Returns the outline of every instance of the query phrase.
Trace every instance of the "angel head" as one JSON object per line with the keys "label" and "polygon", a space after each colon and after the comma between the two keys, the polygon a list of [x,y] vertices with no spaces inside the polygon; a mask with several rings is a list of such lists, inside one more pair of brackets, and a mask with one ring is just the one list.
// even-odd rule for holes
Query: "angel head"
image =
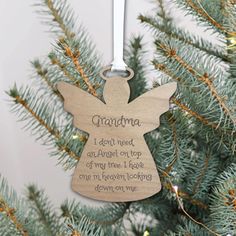
{"label": "angel head", "polygon": [[129,100],[130,96],[130,88],[128,82],[134,75],[133,69],[127,68],[128,76],[116,76],[118,75],[108,77],[103,73],[107,72],[110,68],[111,67],[108,67],[103,70],[102,70],[100,74],[102,78],[106,81],[104,89],[103,94],[104,99],[107,105],[111,104],[114,105],[118,105],[127,104]]}

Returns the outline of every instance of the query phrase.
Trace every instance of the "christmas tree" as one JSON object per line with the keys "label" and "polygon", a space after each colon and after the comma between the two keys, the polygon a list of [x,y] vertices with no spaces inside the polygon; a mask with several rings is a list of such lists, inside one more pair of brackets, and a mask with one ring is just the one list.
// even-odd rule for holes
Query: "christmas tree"
{"label": "christmas tree", "polygon": [[[222,43],[218,45],[178,27],[169,14],[169,2],[158,0],[153,3],[157,5],[155,14],[141,15],[137,18],[153,32],[153,42],[155,46],[155,54],[151,63],[158,79],[152,87],[172,81],[178,82],[178,90],[171,99],[171,109],[161,117],[161,126],[153,132],[146,135],[145,138],[155,160],[162,181],[162,191],[150,198],[141,201],[125,203],[111,203],[99,208],[88,207],[76,201],[71,202],[65,201],[59,210],[55,210],[44,192],[33,185],[28,186],[25,197],[18,197],[1,176],[0,185],[0,235],[18,235],[29,236],[41,235],[50,236],[69,235],[73,236],[112,235],[170,235],[229,235],[236,235],[236,162],[235,158],[236,140],[235,124],[236,116],[236,4],[235,0],[200,0],[175,0],[176,5],[171,5],[192,16],[200,26],[204,26],[205,30],[215,34]],[[56,157],[65,170],[75,168],[87,139],[87,134],[74,128],[72,124],[72,116],[63,110],[63,100],[55,85],[60,81],[65,81],[85,90],[102,100],[103,82],[99,76],[101,64],[94,47],[82,27],[78,28],[72,11],[65,0],[41,0],[37,7],[57,39],[52,50],[45,59],[32,61],[37,83],[26,87],[13,86],[8,93],[12,100],[12,109],[43,144],[52,147],[51,156]],[[131,39],[126,51],[126,62],[135,72],[135,78],[130,81],[132,100],[147,90],[147,69],[143,60],[146,51],[141,36]]]}

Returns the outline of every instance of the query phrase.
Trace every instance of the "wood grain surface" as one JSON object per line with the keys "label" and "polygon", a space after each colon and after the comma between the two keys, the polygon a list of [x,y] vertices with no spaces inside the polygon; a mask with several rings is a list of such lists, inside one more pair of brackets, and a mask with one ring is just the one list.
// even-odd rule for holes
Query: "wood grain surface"
{"label": "wood grain surface", "polygon": [[119,76],[108,78],[104,75],[105,68],[101,73],[102,78],[106,80],[103,94],[105,103],[84,91],[74,86],[64,82],[60,82],[57,86],[59,91],[64,98],[64,104],[65,110],[72,114],[74,118],[73,122],[74,126],[88,133],[89,137],[74,173],[72,181],[72,189],[76,192],[82,195],[93,199],[112,202],[124,202],[144,199],[158,193],[161,189],[161,184],[155,163],[143,136],[146,133],[156,129],[159,125],[159,119],[162,114],[169,110],[169,100],[176,89],[176,83],[169,83],[153,89],[147,92],[129,103],[130,89],[127,80],[133,78],[133,71],[128,68],[129,76],[126,78]]}

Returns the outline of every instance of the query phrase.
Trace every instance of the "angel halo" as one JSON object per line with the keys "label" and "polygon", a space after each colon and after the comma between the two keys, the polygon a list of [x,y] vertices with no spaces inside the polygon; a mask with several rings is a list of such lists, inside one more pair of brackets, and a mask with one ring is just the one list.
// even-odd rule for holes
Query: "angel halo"
{"label": "angel halo", "polygon": [[[126,68],[129,73],[127,77],[117,76],[108,79],[103,73],[111,68],[105,67],[101,73],[101,77],[106,80],[103,93],[105,103],[81,89],[64,82],[59,82],[57,88],[64,98],[64,109],[74,116],[73,122],[74,126],[88,133],[89,137],[76,168],[72,180],[72,189],[76,192],[82,195],[93,199],[114,202],[123,202],[140,200],[151,196],[157,193],[161,190],[161,184],[156,165],[145,141],[144,134],[153,130],[159,126],[159,121],[160,115],[169,110],[169,99],[176,90],[176,83],[169,83],[158,87],[145,93],[129,103],[130,92],[130,88],[127,81],[134,76],[134,72],[130,68]],[[94,120],[102,117],[99,124]],[[111,138],[114,145],[110,145]],[[121,141],[126,144],[121,146]],[[102,153],[102,155],[97,154]]]}

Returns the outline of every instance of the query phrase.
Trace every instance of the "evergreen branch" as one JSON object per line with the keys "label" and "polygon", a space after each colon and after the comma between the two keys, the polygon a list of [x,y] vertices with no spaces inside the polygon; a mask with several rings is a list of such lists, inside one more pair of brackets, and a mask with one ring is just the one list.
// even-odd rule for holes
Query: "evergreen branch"
{"label": "evergreen branch", "polygon": [[183,83],[182,79],[180,77],[176,77],[164,64],[161,64],[155,61],[153,61],[153,64],[155,68],[156,69],[162,72],[168,76],[172,79],[179,83]]}
{"label": "evergreen branch", "polygon": [[9,187],[5,179],[0,175],[0,234],[3,235],[13,235],[30,236],[32,231],[29,226],[29,225],[24,223],[26,222],[30,223],[28,216],[28,214],[26,210],[27,208],[26,202],[18,198],[15,191]]}
{"label": "evergreen branch", "polygon": [[47,235],[48,236],[62,236],[61,233],[62,227],[60,223],[59,222],[58,218],[54,212],[52,212],[51,206],[48,200],[44,195],[43,191],[38,190],[35,185],[31,185],[26,189],[28,190],[27,197],[30,202],[31,202],[31,206],[33,210],[36,214],[37,215],[35,221],[38,222],[38,221],[42,223],[43,227],[43,233]]}
{"label": "evergreen branch", "polygon": [[164,5],[164,1],[162,0],[157,0],[159,4],[160,11],[158,15],[163,19],[165,24],[166,24],[171,20],[169,19],[171,18],[167,17]]}
{"label": "evergreen branch", "polygon": [[186,190],[192,197],[196,199],[200,199],[208,203],[208,195],[210,192],[214,183],[215,179],[218,174],[220,165],[221,165],[219,157],[219,153],[216,153],[214,149],[213,150],[209,149],[210,143],[212,141],[203,141],[207,143],[201,146],[201,137],[194,137],[198,143],[195,149],[195,153],[192,154],[192,158],[190,158],[194,161],[189,164],[189,168],[185,170],[185,176],[188,178],[183,182],[183,186],[185,185]]}
{"label": "evergreen branch", "polygon": [[170,179],[169,182],[173,189],[175,194],[176,194],[176,196],[177,202],[179,206],[185,215],[193,222],[198,225],[202,227],[206,230],[212,234],[216,236],[220,236],[220,234],[219,234],[213,230],[203,223],[199,221],[194,219],[185,209],[183,202],[182,203],[181,198],[184,198],[180,195],[179,190],[179,189],[174,187]]}
{"label": "evergreen branch", "polygon": [[[75,37],[75,33],[73,32],[74,24],[74,16],[71,9],[69,9],[69,7],[67,3],[67,1],[53,0],[39,0],[43,2],[40,4],[34,4],[37,6],[42,6],[48,9],[39,11],[40,14],[48,14],[52,16],[52,21],[47,20],[46,22],[51,26],[60,29],[61,32],[69,39],[73,38]],[[58,30],[54,32],[58,33]]]}
{"label": "evergreen branch", "polygon": [[71,235],[72,236],[81,236],[81,235],[78,231],[74,230],[73,231]]}
{"label": "evergreen branch", "polygon": [[[194,199],[187,193],[179,189],[178,192],[180,197],[185,200],[189,202],[193,205],[195,205],[205,210],[209,209],[208,208],[208,205],[207,205],[201,201],[196,199]],[[172,192],[173,193],[175,193],[174,186],[172,184],[168,183],[163,183],[163,187]],[[167,174],[166,171],[164,175],[168,176],[168,172]],[[162,172],[164,172],[163,170]]]}
{"label": "evergreen branch", "polygon": [[[167,236],[201,236],[210,236],[210,235],[209,233],[205,233],[207,232],[198,224],[197,224],[189,219],[189,217],[185,216],[185,215],[181,217],[181,223],[175,228],[175,232],[172,232],[168,231],[168,233],[164,235]],[[215,234],[210,234],[213,235]]]}
{"label": "evergreen branch", "polygon": [[173,27],[173,25],[169,24],[167,26],[162,24],[156,19],[150,16],[139,15],[138,19],[142,22],[141,23],[145,24],[155,31],[159,31],[164,34],[171,39],[172,38],[177,40],[183,43],[191,46],[204,52],[217,58],[221,59],[226,62],[230,62],[230,60],[226,54],[224,53],[223,48],[217,47],[216,47],[211,43],[204,40],[203,39],[192,36],[191,37],[188,33],[181,29]]}
{"label": "evergreen branch", "polygon": [[122,219],[126,212],[126,211],[125,209],[124,213],[117,217],[112,220],[108,221],[91,220],[92,223],[99,225],[108,226],[112,226]]}
{"label": "evergreen branch", "polygon": [[76,223],[72,220],[68,221],[67,225],[66,230],[68,234],[66,235],[71,236],[106,236],[103,234],[103,230],[99,227],[91,222],[91,221],[84,216],[79,222],[75,224]]}
{"label": "evergreen branch", "polygon": [[[203,82],[209,89],[212,95],[218,102],[220,106],[223,110],[225,113],[225,114],[229,116],[233,122],[234,125],[236,122],[235,118],[232,116],[231,111],[227,106],[224,101],[224,100],[218,93],[212,81],[215,79],[213,78],[210,79],[208,74],[206,72],[205,74],[198,78],[198,80]],[[198,75],[200,76],[200,74]]]}
{"label": "evergreen branch", "polygon": [[[227,135],[231,135],[233,138],[234,140],[236,133],[234,130],[224,130],[217,124],[210,121],[196,112],[192,110],[187,106],[184,104],[178,99],[172,96],[171,101],[172,102],[181,109],[181,111],[185,112],[189,115],[191,116],[197,120],[201,123],[211,128],[215,131],[221,135],[225,135],[225,138]],[[228,145],[228,141],[225,141],[225,145],[227,143]]]}
{"label": "evergreen branch", "polygon": [[78,208],[80,208],[79,204],[74,201],[70,202],[67,199],[62,205],[61,203],[60,209],[61,213],[61,217],[65,218],[66,219],[74,219],[74,220],[78,218],[78,214],[77,213],[79,212]]}
{"label": "evergreen branch", "polygon": [[122,207],[122,210],[118,216],[111,220],[107,221],[101,221],[93,220],[92,222],[96,224],[108,226],[111,226],[115,224],[122,219],[124,218],[122,217],[124,217],[126,213],[129,208],[130,204],[128,202],[123,209]]}
{"label": "evergreen branch", "polygon": [[50,79],[48,75],[49,71],[47,70],[49,69],[43,68],[42,62],[41,64],[39,60],[34,60],[32,63],[32,64],[35,69],[38,76],[45,82],[48,87],[53,93],[54,94],[61,100],[63,100],[63,98],[61,94],[59,92],[55,87],[53,82]]}
{"label": "evergreen branch", "polygon": [[85,73],[84,69],[80,63],[79,60],[80,53],[79,50],[76,50],[74,53],[73,50],[68,46],[70,45],[66,44],[64,40],[61,40],[59,44],[59,45],[64,52],[67,57],[72,61],[75,67],[75,68],[80,75],[82,79],[88,88],[88,91],[93,95],[96,97],[98,97],[98,95],[95,88],[94,87],[90,82],[88,77]]}
{"label": "evergreen branch", "polygon": [[[58,148],[59,151],[64,152],[71,158],[77,161],[81,158],[75,153],[75,152],[71,150],[70,146],[67,145],[69,144],[64,144],[60,142],[62,138],[61,132],[54,126],[55,127],[52,127],[29,105],[26,99],[22,98],[18,91],[16,87],[14,89],[10,90],[9,95],[14,98],[14,101],[16,105],[20,105],[37,121],[40,126],[45,128],[49,135],[50,135],[56,140],[56,144]],[[45,107],[43,110],[47,110]],[[45,114],[44,114],[45,116],[47,115]],[[53,122],[48,122],[51,123]]]}
{"label": "evergreen branch", "polygon": [[[207,205],[200,200],[192,198],[188,193],[183,191],[180,189],[178,189],[178,193],[181,198],[187,201],[193,205],[195,205],[205,210],[209,209],[208,208],[208,205]],[[158,169],[164,178],[165,180],[166,178],[167,182],[162,182],[163,187],[173,193],[175,193],[175,189],[174,186],[171,181],[170,178],[169,174],[166,171],[159,168]]]}
{"label": "evergreen branch", "polygon": [[[130,204],[129,203],[121,204],[112,203],[114,204],[108,204],[104,207],[97,208],[91,207],[83,207],[82,208],[80,204],[70,204],[66,203],[61,206],[62,214],[62,216],[71,219],[75,219],[79,220],[85,216],[90,222],[96,224],[96,225],[111,226],[115,224],[123,218],[129,208]],[[96,208],[96,213],[93,215],[91,215],[91,212],[95,210]]]}
{"label": "evergreen branch", "polygon": [[60,134],[59,130],[58,130],[55,128],[50,127],[40,116],[36,114],[36,112],[32,111],[34,110],[30,108],[30,107],[26,101],[27,100],[22,99],[18,94],[15,98],[15,103],[20,104],[31,114],[34,119],[38,121],[39,124],[43,127],[53,136],[55,136],[56,139],[58,139],[60,138]]}
{"label": "evergreen branch", "polygon": [[[199,112],[194,111],[187,106],[178,99],[176,97],[172,97],[171,100],[175,105],[179,107],[181,111],[188,114],[197,120],[201,123],[213,129],[217,132],[221,134],[225,132],[228,134],[233,135],[234,138],[236,134],[236,132],[233,130],[224,130],[217,124],[208,120],[208,119],[198,113]],[[156,69],[164,73],[172,79],[184,85],[182,78],[178,77],[175,76],[164,64],[160,64],[155,61],[153,63]],[[193,92],[195,92],[194,90],[193,88]]]}
{"label": "evergreen branch", "polygon": [[139,36],[131,38],[128,48],[125,52],[125,58],[129,67],[133,69],[134,72],[135,70],[135,74],[133,79],[128,81],[131,91],[130,98],[129,102],[133,100],[145,92],[146,83],[145,72],[145,62],[143,61],[143,57],[145,53],[143,44],[142,43],[142,36]]}
{"label": "evergreen branch", "polygon": [[168,58],[173,58],[177,62],[190,73],[199,81],[204,83],[211,93],[214,98],[215,98],[219,105],[222,109],[225,114],[232,120],[233,124],[235,124],[236,122],[235,118],[232,115],[230,110],[225,103],[223,98],[219,95],[212,81],[215,79],[213,78],[210,79],[208,74],[206,73],[202,75],[201,73],[196,70],[190,65],[182,58],[178,55],[177,54],[175,49],[174,48],[170,48],[166,45],[162,44],[160,44],[160,46],[163,50]]}
{"label": "evergreen branch", "polygon": [[123,220],[125,216],[126,215],[130,205],[129,203],[123,204],[124,203],[118,204],[114,203],[108,204],[102,207],[90,207],[83,205],[74,202],[70,203],[67,200],[61,207],[62,213],[62,217],[70,221],[70,220],[74,220],[75,222],[79,222],[85,217],[92,224],[102,228],[104,232],[105,235],[117,235],[114,233],[117,229],[118,231],[116,232],[120,232],[121,227],[123,227]]}
{"label": "evergreen branch", "polygon": [[17,209],[11,208],[9,207],[7,203],[0,194],[0,214],[5,214],[10,220],[14,225],[18,232],[23,236],[29,236],[29,235],[26,229],[24,229],[23,225],[19,222],[15,214],[16,210]]}
{"label": "evergreen branch", "polygon": [[137,19],[140,20],[141,23],[144,24],[148,25],[149,26],[153,29],[155,30],[160,29],[158,30],[164,31],[164,29],[163,25],[159,24],[158,23],[152,16],[146,16],[142,14],[140,14]]}
{"label": "evergreen branch", "polygon": [[[32,62],[32,64],[36,70],[37,75],[45,82],[50,90],[62,101],[63,101],[63,97],[62,96],[54,85],[57,81],[53,81],[53,77],[52,79],[49,72],[49,68],[44,68],[42,64],[41,64],[39,60],[36,60]],[[59,142],[63,137],[62,133],[55,136],[55,137],[57,141],[57,145],[60,151],[64,151],[68,154],[69,152],[72,157],[75,156],[71,153],[70,148],[68,145],[63,145]],[[79,140],[83,143],[85,143],[87,140],[87,135],[84,133],[82,132],[78,133],[79,134],[73,135],[75,139],[79,138]],[[66,114],[66,118],[67,116],[70,121],[71,116],[67,113]],[[74,132],[74,127],[71,128],[71,133]],[[78,82],[75,84],[79,84],[79,80]]]}
{"label": "evergreen branch", "polygon": [[[190,115],[195,118],[199,121],[205,125],[206,125],[216,130],[219,128],[218,125],[218,124],[213,123],[207,119],[196,112],[192,110],[181,102],[181,101],[174,97],[172,97],[171,101],[176,105],[183,111],[186,112]],[[155,68],[169,76],[172,79],[178,82],[179,83],[183,83],[182,79],[179,77],[177,77],[174,75],[172,73],[164,64],[161,64],[154,62],[153,63],[155,67]]]}
{"label": "evergreen branch", "polygon": [[[196,4],[191,0],[186,0],[187,4],[201,16],[204,18],[214,26],[220,30],[223,31],[225,31],[225,28],[219,23],[212,18],[202,7],[198,7],[197,4]],[[199,4],[201,5],[200,2]]]}
{"label": "evergreen branch", "polygon": [[[94,51],[94,45],[90,41],[87,35],[81,26],[79,29],[75,28],[75,24],[74,15],[67,2],[68,1],[56,0],[39,0],[43,2],[40,4],[35,4],[36,6],[40,6],[47,9],[39,11],[40,14],[52,16],[52,23],[49,18],[45,20],[53,29],[56,28],[56,33],[63,33],[62,37],[60,37],[60,42],[68,42],[69,47],[67,51],[60,51],[60,56],[66,58],[66,63],[62,62],[59,66],[62,70],[61,66],[70,67],[68,62],[72,62],[74,66],[70,71],[63,69],[63,73],[70,79],[78,81],[78,72],[82,79],[88,87],[92,94],[96,95],[96,90],[100,89],[102,82],[99,84],[95,82],[94,87],[90,84],[89,77],[92,81],[93,77],[98,76],[98,71],[100,71],[100,63],[97,55]],[[78,56],[80,56],[80,60],[76,60]],[[73,50],[75,50],[75,54],[73,54]],[[58,44],[62,49],[64,48]]]}
{"label": "evergreen branch", "polygon": [[173,142],[172,140],[174,147],[174,151],[173,156],[174,154],[174,159],[172,161],[165,170],[165,171],[168,175],[171,171],[174,165],[177,161],[179,158],[179,152],[177,140],[177,136],[176,121],[173,116],[169,119],[170,124],[172,128],[172,138]]}
{"label": "evergreen branch", "polygon": [[200,186],[205,175],[206,175],[209,164],[209,160],[211,157],[212,156],[208,153],[206,153],[206,157],[204,163],[204,165],[201,171],[201,173],[196,180],[196,182],[192,189],[193,189],[193,195],[195,195],[199,189]]}
{"label": "evergreen branch", "polygon": [[236,169],[236,164],[231,162],[231,165],[227,167],[223,173],[216,179],[216,184],[213,190],[211,197],[210,211],[211,211],[209,224],[213,227],[218,230],[221,235],[228,235],[226,234],[234,235],[236,231],[235,217],[236,211],[236,175],[235,177]]}
{"label": "evergreen branch", "polygon": [[55,53],[50,53],[49,57],[52,64],[52,65],[56,65],[60,70],[61,71],[62,71],[65,77],[69,79],[69,80],[73,82],[73,84],[79,88],[81,88],[80,81],[71,75],[69,71],[67,70],[66,66],[61,63],[59,59],[56,55]]}
{"label": "evergreen branch", "polygon": [[181,102],[181,101],[173,97],[171,100],[174,104],[178,106],[182,111],[186,112],[193,117],[205,125],[206,125],[216,130],[218,129],[218,125],[211,122],[196,112],[192,110],[188,107],[182,103]]}
{"label": "evergreen branch", "polygon": [[31,62],[31,63],[35,70],[38,76],[40,76],[42,79],[48,86],[49,87],[53,90],[53,85],[50,80],[49,80],[47,76],[48,72],[49,71],[45,68],[43,68],[43,66],[38,59],[35,60]]}
{"label": "evergreen branch", "polygon": [[[74,37],[75,34],[70,31],[71,30],[67,28],[63,18],[60,14],[58,9],[56,9],[56,8],[53,1],[51,0],[45,0],[45,2],[50,10],[53,16],[55,21],[59,23],[58,24],[68,39],[69,38]],[[66,5],[62,6],[65,7],[65,6]],[[61,7],[60,5],[60,7],[59,10]]]}
{"label": "evergreen branch", "polygon": [[198,15],[204,22],[208,22],[208,24],[209,24],[213,27],[221,32],[226,32],[226,29],[218,22],[209,15],[205,9],[204,9],[199,1],[198,2],[200,6],[199,6],[192,1],[194,0],[183,0],[185,1],[179,0],[175,0],[179,5],[183,5],[192,13],[194,13]]}

